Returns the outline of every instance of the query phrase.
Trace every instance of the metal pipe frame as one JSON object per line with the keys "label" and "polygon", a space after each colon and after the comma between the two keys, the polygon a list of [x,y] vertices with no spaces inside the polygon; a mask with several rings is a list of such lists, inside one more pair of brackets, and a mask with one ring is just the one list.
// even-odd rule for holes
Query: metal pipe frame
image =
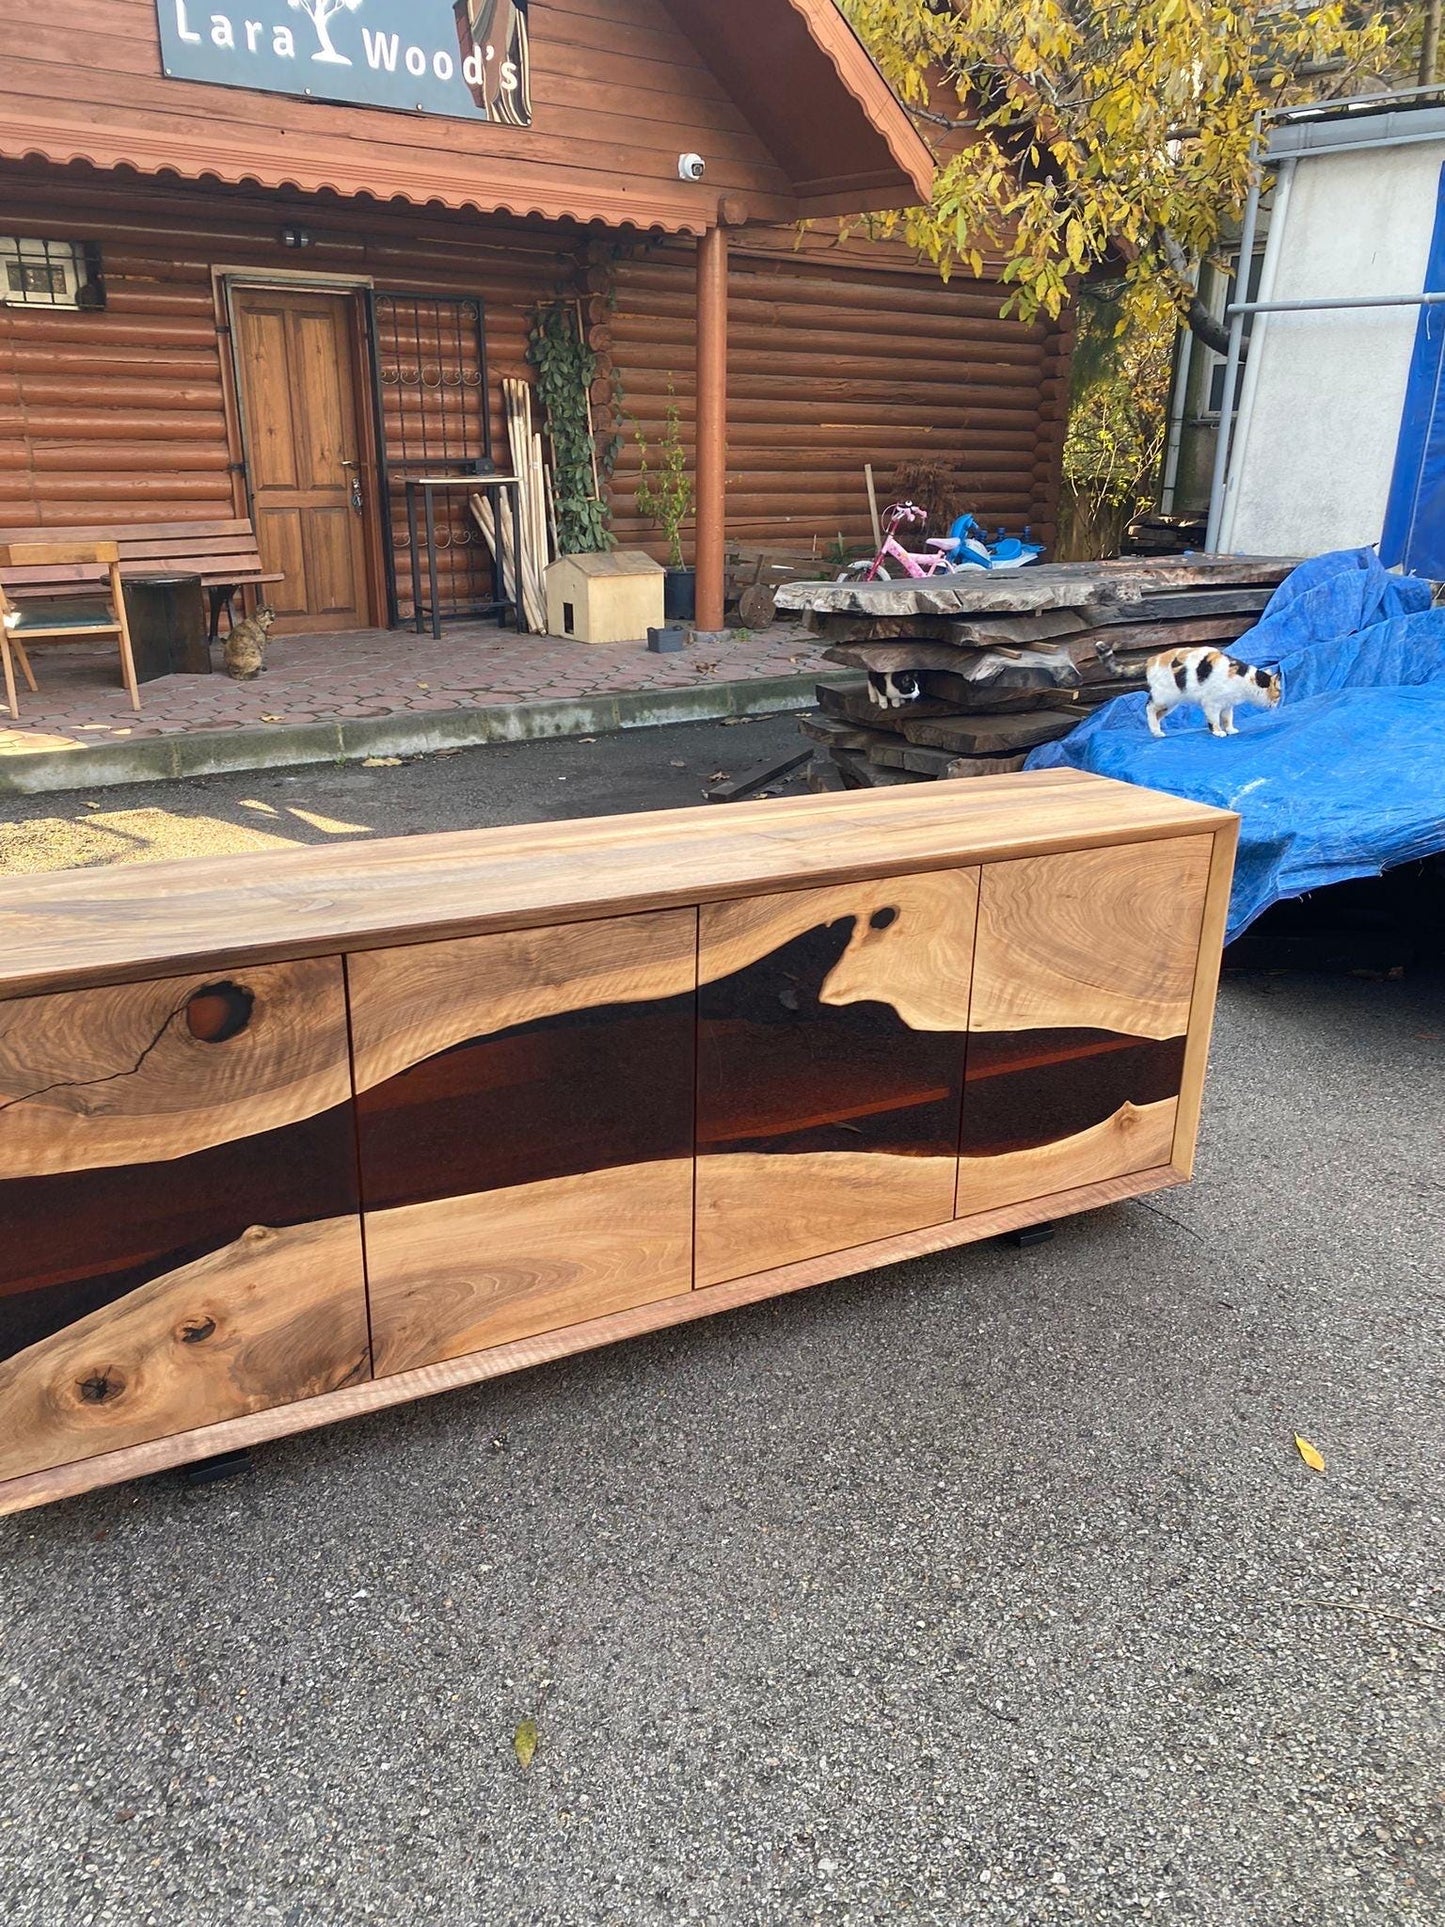
{"label": "metal pipe frame", "polygon": [[[1205,548],[1210,553],[1217,551],[1230,450],[1233,436],[1245,312],[1236,306],[1230,310],[1230,326],[1216,447],[1211,482],[1209,510]],[[1263,181],[1261,152],[1262,118],[1257,115],[1251,142],[1250,159],[1252,178],[1242,226],[1237,277],[1248,294]]]}
{"label": "metal pipe frame", "polygon": [[1445,303],[1445,290],[1408,295],[1341,297],[1273,301],[1233,304],[1226,310],[1226,318],[1269,313],[1299,313],[1320,311],[1409,306],[1430,306]]}

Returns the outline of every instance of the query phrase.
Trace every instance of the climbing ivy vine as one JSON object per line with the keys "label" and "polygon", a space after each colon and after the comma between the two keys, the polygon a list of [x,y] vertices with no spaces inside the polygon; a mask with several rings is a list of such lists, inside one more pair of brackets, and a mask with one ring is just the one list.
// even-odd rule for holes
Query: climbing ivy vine
{"label": "climbing ivy vine", "polygon": [[608,504],[598,496],[594,466],[595,445],[589,423],[588,395],[597,374],[597,358],[584,340],[575,303],[562,297],[535,309],[526,356],[537,371],[536,392],[545,413],[552,450],[559,549],[563,554],[607,551],[612,545]]}

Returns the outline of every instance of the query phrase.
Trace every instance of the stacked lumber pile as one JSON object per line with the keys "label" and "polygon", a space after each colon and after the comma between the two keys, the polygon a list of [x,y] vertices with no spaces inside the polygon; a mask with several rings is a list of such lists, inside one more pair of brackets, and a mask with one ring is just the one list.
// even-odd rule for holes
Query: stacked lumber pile
{"label": "stacked lumber pile", "polygon": [[515,556],[512,526],[507,499],[502,498],[502,530],[495,529],[491,500],[479,494],[469,497],[469,509],[482,531],[495,566],[500,566],[504,595],[517,600],[517,576],[520,563],[520,600],[527,627],[534,633],[546,633],[545,570],[556,547],[548,505],[550,476],[544,457],[542,434],[533,426],[532,389],[528,383],[510,377],[502,382],[513,474],[520,478],[519,511],[521,557]]}
{"label": "stacked lumber pile", "polygon": [[869,673],[861,673],[855,685],[818,685],[819,710],[802,718],[802,732],[818,746],[810,773],[812,787],[876,787],[913,781],[1005,773],[1021,767],[1035,746],[1067,733],[1096,707],[1122,693],[1146,688],[1145,665],[1154,654],[1177,647],[1227,646],[1255,622],[1275,587],[1295,565],[1291,559],[1206,556],[1055,565],[895,582],[798,583],[777,589],[778,609],[802,612],[810,629],[827,642],[827,659],[860,672],[872,672],[874,687],[883,676],[916,678],[919,698],[884,707],[871,697]]}

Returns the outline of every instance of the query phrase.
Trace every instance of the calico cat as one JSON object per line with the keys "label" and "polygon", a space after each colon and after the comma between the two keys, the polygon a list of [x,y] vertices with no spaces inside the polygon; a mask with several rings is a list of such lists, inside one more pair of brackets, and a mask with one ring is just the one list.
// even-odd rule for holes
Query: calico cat
{"label": "calico cat", "polygon": [[883,708],[901,707],[921,699],[923,692],[918,674],[910,669],[892,672],[870,671],[868,675],[868,695],[871,702]]}
{"label": "calico cat", "polygon": [[1146,671],[1150,696],[1147,713],[1150,730],[1157,738],[1164,735],[1162,718],[1180,703],[1196,703],[1202,708],[1211,734],[1219,738],[1237,733],[1234,711],[1242,702],[1271,709],[1281,701],[1281,683],[1278,673],[1245,664],[1211,647],[1169,650],[1150,659]]}
{"label": "calico cat", "polygon": [[224,665],[227,674],[237,680],[253,680],[262,672],[269,631],[275,619],[275,612],[268,607],[261,607],[255,615],[233,626],[225,639],[224,650]]}

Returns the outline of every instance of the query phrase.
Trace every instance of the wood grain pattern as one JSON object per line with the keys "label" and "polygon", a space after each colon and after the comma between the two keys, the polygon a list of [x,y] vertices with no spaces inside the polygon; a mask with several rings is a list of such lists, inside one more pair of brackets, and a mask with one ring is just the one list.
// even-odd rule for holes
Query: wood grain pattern
{"label": "wood grain pattern", "polygon": [[709,906],[702,917],[699,977],[706,984],[741,971],[816,927],[851,918],[853,925],[847,948],[818,991],[819,1002],[834,1008],[867,1001],[887,1004],[913,1030],[955,1032],[967,1027],[969,980],[979,889],[979,872],[962,868],[885,880],[869,879],[827,888],[751,897]]}
{"label": "wood grain pattern", "polygon": [[322,957],[299,962],[246,967],[224,976],[199,975],[0,1003],[0,1174],[9,1179],[163,1160],[278,1129],[344,1104],[350,1097],[346,1014],[340,960]]}
{"label": "wood grain pattern", "polygon": [[404,1373],[352,1385],[347,1389],[12,1480],[0,1486],[0,1515],[11,1514],[131,1478],[138,1478],[217,1453],[243,1448],[536,1367],[541,1364],[894,1263],[983,1240],[1035,1222],[1098,1209],[1179,1184],[1183,1174],[1167,1165],[1091,1184],[771,1270]]}
{"label": "wood grain pattern", "polygon": [[1170,840],[994,863],[985,870],[980,906],[971,1030],[990,1031],[1079,1027],[1157,1038],[1179,1037],[1188,1029],[1212,848],[1212,835],[1192,835]]}
{"label": "wood grain pattern", "polygon": [[[145,0],[92,0],[96,55],[67,80],[69,20],[0,15],[0,48],[9,87],[7,150],[52,161],[293,189],[334,198],[361,195],[544,217],[698,231],[715,222],[719,190],[745,195],[749,215],[775,221],[908,205],[927,198],[932,158],[886,84],[827,0],[686,0],[687,32],[657,0],[634,0],[624,8],[541,0],[531,20],[533,127],[393,112],[350,103],[305,101],[163,76],[157,55],[155,13]],[[679,183],[675,158],[690,136],[710,154],[706,188]]]}
{"label": "wood grain pattern", "polygon": [[815,885],[967,867],[996,859],[1208,834],[1230,819],[1223,813],[1080,772],[1048,771],[876,792],[755,802],[736,810],[703,809],[496,829],[204,861],[0,879],[0,996],[203,969],[223,958],[228,966],[570,922]]}
{"label": "wood grain pattern", "polygon": [[[1047,1195],[1121,1177],[1169,1162],[1179,1102],[1172,1098],[1141,1106],[1126,1104],[1108,1120],[1074,1136],[1025,1150],[984,1157],[964,1157],[959,1161],[956,1215],[962,1218]],[[1040,1205],[1037,1216],[1042,1220],[1050,1214]]]}
{"label": "wood grain pattern", "polygon": [[366,1230],[376,1374],[385,1375],[588,1320],[687,1291],[692,1281],[692,1160],[685,1158],[569,1177],[367,1214]]}
{"label": "wood grain pattern", "polygon": [[736,1152],[700,1159],[697,1168],[696,1283],[701,1288],[741,1276],[943,1222],[955,1215],[956,1158],[940,1156],[899,1156],[880,1151],[785,1154]]}
{"label": "wood grain pattern", "polygon": [[467,1040],[572,1011],[661,1000],[692,991],[696,977],[697,918],[691,909],[569,926],[527,930],[357,954],[347,961],[353,1008],[356,1090],[368,1091],[407,1068]]}
{"label": "wood grain pattern", "polygon": [[0,1364],[0,1478],[11,1479],[50,1465],[61,1465],[339,1389],[366,1377],[369,1359],[359,1220],[352,1217],[275,1230],[255,1226],[233,1244],[142,1287]]}
{"label": "wood grain pattern", "polygon": [[1239,835],[1239,819],[1231,819],[1213,835],[1207,893],[1193,984],[1190,1027],[1186,1049],[1172,1162],[1186,1179],[1193,1174],[1222,957]]}

